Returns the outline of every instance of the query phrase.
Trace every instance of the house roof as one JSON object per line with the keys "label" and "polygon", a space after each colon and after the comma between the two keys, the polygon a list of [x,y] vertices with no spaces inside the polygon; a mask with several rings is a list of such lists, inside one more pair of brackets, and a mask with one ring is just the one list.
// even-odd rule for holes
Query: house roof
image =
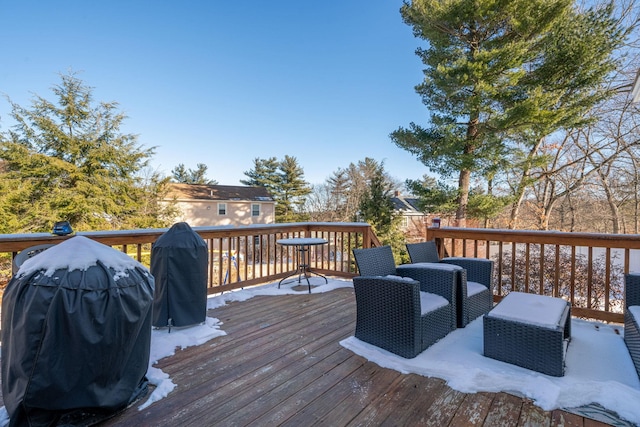
{"label": "house roof", "polygon": [[407,212],[423,213],[418,207],[418,198],[406,198],[401,196],[397,196],[391,198],[395,210]]}
{"label": "house roof", "polygon": [[273,202],[274,200],[265,187],[215,185],[193,184],[171,183],[168,197],[178,199],[201,200],[249,201]]}

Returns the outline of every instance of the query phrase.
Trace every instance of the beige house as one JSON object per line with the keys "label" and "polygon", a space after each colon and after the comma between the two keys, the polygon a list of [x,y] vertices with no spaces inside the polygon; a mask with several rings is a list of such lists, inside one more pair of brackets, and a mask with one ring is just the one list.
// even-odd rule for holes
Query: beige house
{"label": "beige house", "polygon": [[191,226],[234,226],[258,224],[269,224],[275,222],[275,202],[266,189],[261,187],[214,185],[188,184],[181,184],[171,183],[168,199],[173,202],[180,213],[176,218],[176,222],[186,222]]}

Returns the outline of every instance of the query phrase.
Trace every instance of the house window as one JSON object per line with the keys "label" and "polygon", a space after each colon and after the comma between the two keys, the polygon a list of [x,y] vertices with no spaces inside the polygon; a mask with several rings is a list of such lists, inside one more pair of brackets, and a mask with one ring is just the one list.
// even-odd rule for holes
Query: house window
{"label": "house window", "polygon": [[251,215],[255,217],[256,216],[260,216],[260,204],[252,204],[251,207]]}
{"label": "house window", "polygon": [[226,203],[218,203],[218,215],[226,215],[227,211],[227,208]]}

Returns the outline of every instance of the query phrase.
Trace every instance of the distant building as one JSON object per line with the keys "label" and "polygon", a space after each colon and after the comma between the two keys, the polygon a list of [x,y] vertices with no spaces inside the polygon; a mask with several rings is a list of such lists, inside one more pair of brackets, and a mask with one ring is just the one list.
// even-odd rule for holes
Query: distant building
{"label": "distant building", "polygon": [[396,213],[400,215],[402,219],[401,227],[405,235],[408,242],[418,241],[422,241],[426,239],[426,228],[429,223],[428,218],[429,216],[418,208],[418,198],[405,197],[396,192],[394,197],[391,197]]}
{"label": "distant building", "polygon": [[190,184],[182,184],[172,183],[166,200],[174,202],[180,213],[174,221],[179,222],[186,222],[191,226],[214,226],[268,224],[275,222],[275,202],[267,190],[263,187]]}

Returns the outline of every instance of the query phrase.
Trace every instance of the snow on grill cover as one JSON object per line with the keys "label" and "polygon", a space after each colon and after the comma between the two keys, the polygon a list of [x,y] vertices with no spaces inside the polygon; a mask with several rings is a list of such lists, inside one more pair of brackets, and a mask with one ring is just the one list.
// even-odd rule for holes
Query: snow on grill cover
{"label": "snow on grill cover", "polygon": [[124,408],[147,391],[146,374],[150,358],[151,322],[154,280],[147,269],[132,258],[121,252],[82,236],[75,236],[38,254],[24,263],[7,286],[2,301],[2,391],[11,426],[26,425],[36,426],[53,425],[74,413],[110,414]]}
{"label": "snow on grill cover", "polygon": [[150,270],[155,279],[156,288],[153,306],[153,317],[152,324],[156,327],[184,327],[204,322],[206,318],[207,289],[208,248],[205,241],[185,222],[180,222],[173,225],[169,230],[159,237],[152,247]]}

